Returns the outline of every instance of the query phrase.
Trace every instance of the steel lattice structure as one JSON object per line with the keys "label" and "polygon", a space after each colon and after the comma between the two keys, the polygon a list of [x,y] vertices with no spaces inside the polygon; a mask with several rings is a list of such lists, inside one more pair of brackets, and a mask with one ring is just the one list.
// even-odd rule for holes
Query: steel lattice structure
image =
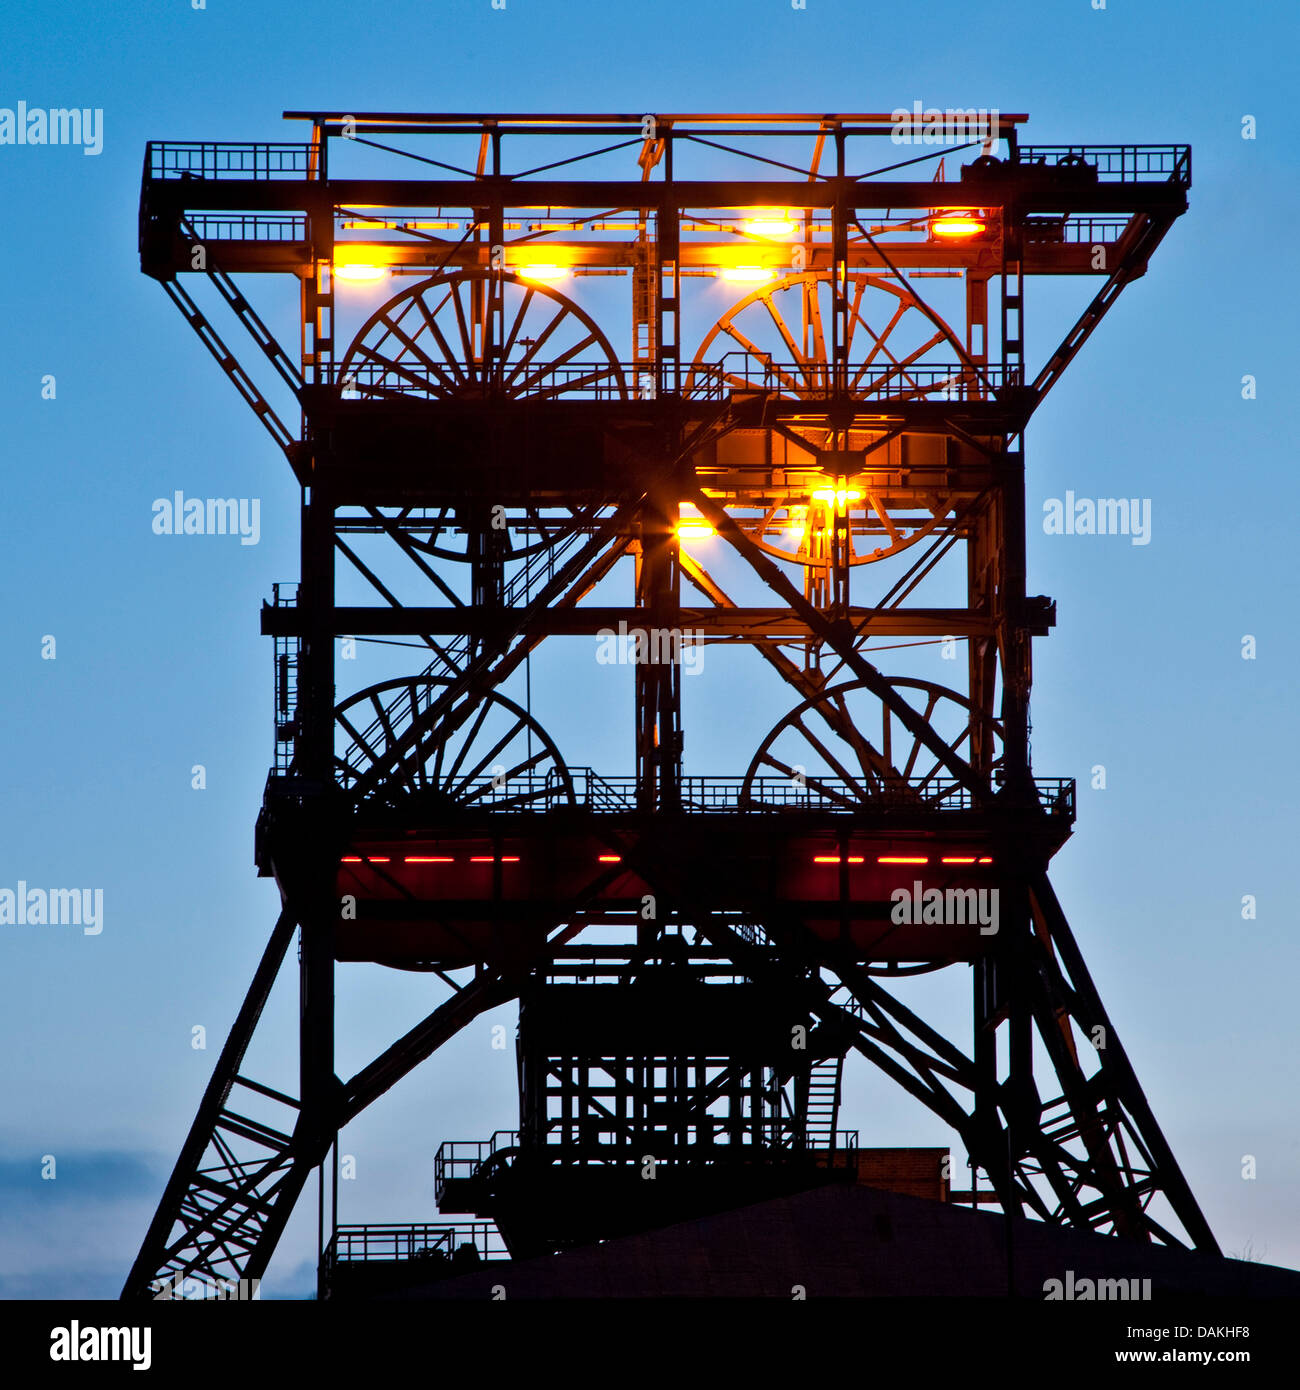
{"label": "steel lattice structure", "polygon": [[[1074,820],[1073,782],[1034,776],[1030,758],[1031,640],[1054,625],[1054,603],[1026,592],[1024,432],[1033,412],[1186,206],[1191,152],[1184,146],[1027,146],[1021,116],[959,116],[964,137],[930,149],[923,116],[297,114],[311,138],[286,144],[151,143],[144,162],[140,255],[282,449],[301,487],[301,578],[262,610],[276,653],[276,755],[258,825],[258,869],[277,880],[284,906],[124,1291],[145,1298],[161,1281],[260,1278],[312,1169],[326,1182],[338,1131],[483,1011],[520,999],[520,1131],[439,1154],[439,1200],[495,1219],[513,1253],[538,1253],[834,1178],[853,1144],[836,1129],[843,1058],[856,1050],[952,1127],[989,1189],[964,1196],[1053,1222],[1217,1253],[1214,1239],[1148,1105],[1046,875]],[[583,767],[532,711],[529,660],[544,642],[631,643],[633,769]],[[359,959],[431,974],[447,996],[350,1079],[335,1074],[334,975]],[[746,763],[721,771],[686,758],[682,675],[692,652],[719,666],[744,652],[771,677],[750,702],[772,701]],[[300,1085],[293,1096],[242,1074],[245,1053],[295,932],[300,937]],[[1092,292],[1075,324],[1035,372],[1026,364],[1025,293],[1030,276],[1078,277]],[[908,977],[960,966],[973,976],[972,1036],[954,1041],[899,998]],[[949,904],[996,892],[997,932],[944,918],[900,924],[890,905],[922,881]],[[253,275],[297,283],[301,343],[285,347],[241,289]],[[203,280],[257,346],[247,370],[183,283]],[[945,641],[965,649],[955,684],[908,669],[905,647]],[[360,680],[335,652],[340,636],[387,655]],[[963,593],[923,607],[908,599],[955,565]],[[573,686],[611,710],[590,665],[573,662]],[[651,1204],[636,1169],[648,1156],[664,1169]],[[272,401],[278,390],[301,408],[297,434]]]}

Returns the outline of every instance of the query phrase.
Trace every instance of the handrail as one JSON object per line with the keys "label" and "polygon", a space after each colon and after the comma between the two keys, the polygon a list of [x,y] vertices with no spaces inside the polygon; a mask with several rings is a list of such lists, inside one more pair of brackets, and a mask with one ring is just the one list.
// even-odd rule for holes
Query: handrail
{"label": "handrail", "polygon": [[188,214],[188,222],[197,239],[207,244],[217,241],[307,243],[307,220],[305,215],[289,213],[266,214],[262,213],[218,212],[203,213]]}
{"label": "handrail", "polygon": [[444,1199],[447,1181],[472,1176],[487,1159],[500,1152],[514,1148],[518,1145],[519,1135],[518,1131],[495,1131],[489,1140],[442,1141],[435,1155],[435,1199],[439,1204]]}
{"label": "handrail", "polygon": [[[879,365],[849,362],[844,369],[849,393],[854,399],[898,401],[933,398],[947,402],[984,399],[987,383],[995,390],[1020,384],[1020,369],[982,363],[978,372],[963,362],[900,365],[887,362]],[[812,400],[835,395],[830,363],[782,361],[737,350],[714,362],[695,364],[688,369],[687,399],[722,401],[736,391],[760,391]],[[645,364],[601,362],[571,362],[541,369],[529,376],[528,390],[514,398],[525,402],[623,400],[625,383],[637,381]],[[386,362],[351,364],[347,380],[348,400],[366,399],[368,394],[381,398],[436,399],[444,394],[437,382],[412,379],[409,372]]]}
{"label": "handrail", "polygon": [[147,146],[145,161],[146,178],[165,180],[192,178],[269,180],[274,179],[311,179],[318,162],[319,144],[288,142],[198,142],[150,141]]}
{"label": "handrail", "polygon": [[1187,144],[1147,145],[1118,144],[1112,145],[1020,145],[1014,163],[1019,166],[1039,166],[1056,169],[1092,170],[1090,177],[1109,182],[1170,182],[1182,186],[1191,186],[1191,148]]}
{"label": "handrail", "polygon": [[[971,789],[961,782],[916,776],[863,793],[859,784],[835,777],[810,776],[802,780],[780,776],[757,777],[693,775],[682,778],[672,808],[689,813],[738,812],[769,814],[800,811],[858,813],[870,809],[932,813],[968,812],[977,808]],[[566,784],[548,773],[531,772],[507,778],[480,777],[458,787],[459,802],[465,810],[519,809],[522,805],[539,812],[572,805]],[[587,767],[570,767],[569,771],[578,807],[589,811],[619,813],[647,809],[638,798],[638,782],[634,776],[604,776]],[[1072,823],[1075,817],[1076,785],[1074,778],[1034,778],[1041,810]]]}
{"label": "handrail", "polygon": [[409,1260],[440,1256],[451,1259],[463,1245],[472,1245],[481,1260],[508,1259],[509,1253],[494,1223],[485,1219],[466,1222],[451,1222],[396,1224],[363,1224],[339,1226],[323,1253],[326,1267],[355,1262]]}
{"label": "handrail", "polygon": [[[716,1142],[705,1150],[696,1145],[669,1148],[660,1153],[660,1162],[669,1166],[680,1160],[701,1160],[713,1165],[769,1164],[775,1154],[784,1151],[793,1157],[809,1152],[823,1165],[851,1164],[859,1142],[858,1130],[834,1130],[828,1146],[805,1149],[803,1123],[794,1115],[773,1115],[761,1124],[765,1142],[726,1142],[732,1131],[732,1121],[724,1117],[701,1121],[701,1129],[711,1123]],[[549,1127],[547,1141],[526,1151],[530,1163],[562,1167],[589,1166],[637,1168],[643,1161],[644,1143],[629,1132],[618,1143],[582,1143],[579,1134],[583,1121],[554,1123]],[[486,1164],[498,1153],[521,1154],[516,1131],[498,1131],[491,1140],[443,1141],[435,1160],[435,1195],[438,1202],[443,1200],[448,1182],[480,1177]],[[499,1144],[502,1137],[512,1142]]]}
{"label": "handrail", "polygon": [[[150,141],[147,147],[145,167],[147,178],[172,179],[193,176],[216,179],[250,179],[291,178],[314,179],[320,166],[321,143],[280,142]],[[1069,156],[1095,167],[1099,177],[1125,182],[1164,180],[1190,185],[1190,146],[1183,144],[1084,144],[1066,145],[1018,145],[1013,162],[1019,165],[1046,163],[1053,166]]]}

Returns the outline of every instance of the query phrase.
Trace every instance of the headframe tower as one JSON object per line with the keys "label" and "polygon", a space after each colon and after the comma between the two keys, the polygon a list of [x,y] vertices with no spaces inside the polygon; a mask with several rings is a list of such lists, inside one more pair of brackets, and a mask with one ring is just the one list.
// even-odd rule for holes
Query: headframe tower
{"label": "headframe tower", "polygon": [[[298,144],[150,143],[144,160],[140,255],[275,440],[301,487],[301,572],[261,613],[275,649],[275,755],[257,828],[257,866],[278,883],[284,905],[123,1293],[260,1276],[313,1169],[336,1209],[338,1131],[485,1011],[518,999],[519,1124],[488,1141],[444,1144],[437,1163],[440,1205],[478,1220],[421,1228],[422,1249],[500,1238],[512,1256],[552,1252],[831,1182],[863,1180],[873,1154],[839,1126],[844,1058],[856,1052],[946,1121],[976,1178],[950,1197],[1132,1240],[1218,1250],[1100,999],[1046,872],[1074,824],[1074,784],[1030,764],[1031,643],[1055,624],[1055,604],[1027,591],[1024,433],[1032,414],[1187,205],[1188,147],[1025,144],[1026,116],[993,112],[831,115],[286,113],[309,132]],[[334,977],[358,960],[426,973],[428,1015],[349,1078],[335,1069]],[[568,643],[571,699],[627,726],[628,766],[593,768],[579,738],[551,733],[530,679],[534,654]],[[244,1056],[295,934],[299,937],[300,1043],[296,1094],[244,1075]],[[1036,367],[1029,364],[1025,290],[1040,275],[1085,285],[1079,317]],[[908,1002],[916,976],[969,971],[970,1028],[957,1038]],[[243,288],[251,276],[294,285],[300,342],[285,346]],[[687,718],[715,671],[745,675],[734,717]],[[188,288],[193,282],[255,346],[247,368]],[[323,1269],[347,1257],[336,1220],[322,1234]],[[341,637],[360,645],[364,660],[338,660]]]}

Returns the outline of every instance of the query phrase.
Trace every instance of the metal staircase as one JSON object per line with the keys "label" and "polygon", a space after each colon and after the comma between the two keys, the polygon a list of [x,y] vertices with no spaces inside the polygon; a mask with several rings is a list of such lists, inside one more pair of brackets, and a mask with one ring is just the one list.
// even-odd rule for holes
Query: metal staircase
{"label": "metal staircase", "polygon": [[816,1060],[808,1074],[805,1113],[805,1145],[810,1150],[831,1150],[834,1146],[835,1130],[842,1085],[843,1055]]}

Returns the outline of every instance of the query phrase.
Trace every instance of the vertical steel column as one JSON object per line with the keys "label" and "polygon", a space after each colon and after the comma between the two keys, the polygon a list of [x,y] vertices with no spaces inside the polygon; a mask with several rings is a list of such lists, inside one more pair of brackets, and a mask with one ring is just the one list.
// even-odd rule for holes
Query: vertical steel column
{"label": "vertical steel column", "polygon": [[639,219],[637,240],[633,249],[634,262],[632,273],[633,290],[632,299],[633,318],[632,359],[635,393],[638,399],[651,398],[658,392],[659,378],[657,363],[656,339],[658,319],[654,279],[657,265],[657,255],[650,229],[650,220],[643,209]]}
{"label": "vertical steel column", "polygon": [[1002,284],[1001,315],[1003,386],[1021,386],[1024,382],[1024,295],[1022,233],[1020,214],[1014,203],[1007,201],[1002,210],[1001,237],[1001,278]]}
{"label": "vertical steel column", "polygon": [[[658,367],[657,390],[660,395],[678,395],[681,386],[680,333],[680,311],[679,210],[671,198],[665,198],[658,209],[654,253],[654,275],[655,335]],[[671,157],[666,170],[671,177]]]}
{"label": "vertical steel column", "polygon": [[[989,621],[995,617],[1001,552],[1001,508],[996,494],[986,500],[968,522],[967,563],[967,608],[971,615]],[[972,635],[967,639],[968,695],[973,705],[987,720],[974,719],[970,732],[970,763],[986,784],[996,752],[993,734],[988,724],[998,713],[994,707],[999,645],[994,637]]]}
{"label": "vertical steel column", "polygon": [[[1007,451],[999,493],[1000,515],[999,618],[1003,681],[1004,774],[1017,795],[1034,795],[1029,771],[1028,710],[1031,676],[1031,640],[1026,624],[1026,555],[1023,436],[1007,442],[1020,444],[1020,451]],[[1001,236],[1002,274],[1001,310],[1003,386],[1021,386],[1023,379],[1024,309],[1021,217],[1013,202],[1003,206]]]}
{"label": "vertical steel column", "polygon": [[[491,273],[486,283],[487,304],[474,304],[475,319],[482,337],[481,348],[485,382],[495,391],[503,390],[504,306],[504,288],[506,268],[503,254],[499,261],[494,255],[490,260]],[[505,232],[503,201],[496,199],[489,210],[489,240],[491,248],[504,247]],[[495,127],[491,131],[492,173],[496,179],[501,175],[501,130]]]}
{"label": "vertical steel column", "polygon": [[1026,620],[1026,573],[1025,486],[1023,452],[1006,452],[1001,463],[1002,479],[999,489],[1001,507],[999,587],[999,643],[1002,661],[1003,688],[1001,714],[1003,733],[1003,769],[1007,786],[1016,796],[1035,797],[1031,776],[1029,740],[1029,704],[1032,673],[1030,632]]}
{"label": "vertical steel column", "polygon": [[[966,321],[965,344],[967,354],[978,366],[988,366],[988,273],[968,270],[965,276],[966,300]],[[964,389],[961,393],[962,398],[971,401],[985,399],[985,391],[980,375],[967,367],[963,373]]]}
{"label": "vertical steel column", "polygon": [[[841,506],[837,497],[831,511],[831,541],[830,572],[831,586],[829,614],[836,621],[847,620],[850,608],[851,538],[849,507],[847,501]],[[836,478],[836,487],[846,480]]]}
{"label": "vertical steel column", "polygon": [[[477,614],[500,612],[504,601],[504,569],[508,543],[508,531],[504,524],[504,513],[485,501],[476,499],[459,510],[459,515],[466,532],[471,571],[471,604]],[[486,639],[480,634],[472,634],[468,640],[470,659],[477,657],[483,648]]]}
{"label": "vertical steel column", "polygon": [[308,235],[312,248],[312,259],[308,273],[302,280],[301,299],[301,364],[303,381],[315,385],[332,385],[334,282],[334,241],[333,208],[326,196],[312,198],[308,215]]}
{"label": "vertical steel column", "polygon": [[848,388],[848,344],[849,340],[848,295],[849,273],[847,244],[850,207],[844,185],[846,174],[845,134],[837,127],[835,134],[837,169],[836,197],[831,210],[832,224],[832,255],[831,259],[832,323],[831,390],[835,397],[846,395]]}
{"label": "vertical steel column", "polygon": [[670,810],[679,806],[681,757],[680,570],[676,529],[678,506],[675,489],[661,486],[651,492],[641,513],[641,552],[638,565],[636,603],[644,618],[637,641],[635,674],[637,726],[637,805],[645,810]]}
{"label": "vertical steel column", "polygon": [[322,1157],[329,1139],[336,1085],[334,1074],[334,929],[339,910],[336,888],[338,846],[332,818],[334,707],[334,569],[335,503],[320,485],[305,487],[301,521],[302,581],[300,591],[304,637],[300,660],[298,760],[304,784],[301,805],[302,840],[295,858],[289,903],[300,925],[300,1122],[311,1147],[320,1142]]}

